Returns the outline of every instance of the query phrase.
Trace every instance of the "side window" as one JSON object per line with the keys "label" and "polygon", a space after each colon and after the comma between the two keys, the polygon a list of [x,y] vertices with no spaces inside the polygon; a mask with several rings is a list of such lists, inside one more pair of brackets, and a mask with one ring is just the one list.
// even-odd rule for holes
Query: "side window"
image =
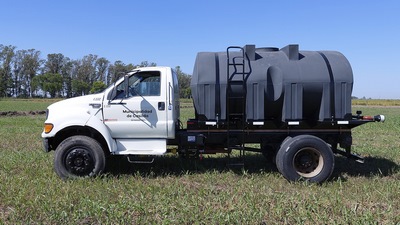
{"label": "side window", "polygon": [[112,99],[123,99],[125,96],[125,86],[124,82],[120,83],[116,88],[116,94],[114,98]]}
{"label": "side window", "polygon": [[[145,72],[133,74],[129,79],[128,86],[129,84],[128,91],[128,99],[129,97],[140,96],[160,96],[160,74],[157,70],[153,72]],[[115,98],[119,99],[124,98],[125,95],[124,90],[125,90],[124,83],[122,83],[118,85],[117,90],[117,97]]]}

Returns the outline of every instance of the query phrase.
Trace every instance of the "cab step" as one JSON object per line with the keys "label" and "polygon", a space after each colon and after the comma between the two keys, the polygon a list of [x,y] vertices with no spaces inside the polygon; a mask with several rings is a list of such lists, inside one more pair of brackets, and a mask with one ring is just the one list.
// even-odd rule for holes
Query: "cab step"
{"label": "cab step", "polygon": [[149,164],[153,163],[155,158],[150,156],[127,156],[127,161],[132,164]]}

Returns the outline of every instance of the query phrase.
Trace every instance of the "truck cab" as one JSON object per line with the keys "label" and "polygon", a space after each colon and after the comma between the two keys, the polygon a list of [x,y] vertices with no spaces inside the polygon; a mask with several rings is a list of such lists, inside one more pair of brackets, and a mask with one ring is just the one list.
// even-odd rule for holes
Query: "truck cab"
{"label": "truck cab", "polygon": [[[73,98],[54,103],[48,107],[44,130],[42,134],[45,151],[56,150],[55,164],[56,170],[61,177],[88,175],[93,172],[96,162],[96,157],[102,158],[107,155],[160,155],[166,152],[167,139],[174,139],[179,115],[179,91],[177,75],[170,67],[147,67],[133,70],[109,87],[102,93]],[[92,146],[98,146],[97,150]]]}
{"label": "truck cab", "polygon": [[113,154],[142,154],[159,155],[165,153],[166,149],[166,139],[175,139],[175,128],[176,122],[179,117],[179,97],[177,80],[175,72],[169,68],[164,67],[162,68],[147,68],[133,71],[128,74],[107,93],[103,102],[103,111],[102,115],[104,124],[108,129],[112,138],[116,140],[117,146]]}

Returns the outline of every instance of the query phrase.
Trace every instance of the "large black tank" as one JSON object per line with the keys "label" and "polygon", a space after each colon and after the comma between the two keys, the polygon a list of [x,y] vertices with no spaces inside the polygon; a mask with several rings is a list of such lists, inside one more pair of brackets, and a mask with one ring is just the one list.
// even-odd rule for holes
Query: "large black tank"
{"label": "large black tank", "polygon": [[[341,53],[334,51],[299,51],[298,45],[289,45],[281,49],[275,48],[257,48],[253,45],[246,45],[241,51],[211,52],[199,52],[195,62],[191,85],[196,117],[203,120],[226,120],[227,112],[236,110],[231,108],[227,111],[228,62],[227,57],[229,52],[230,64],[234,63],[233,58],[239,58],[244,53],[245,63],[246,91],[238,90],[236,95],[245,95],[245,114],[248,121],[276,120],[283,121],[303,120],[312,121],[321,121],[345,119],[351,115],[351,97],[353,82],[353,76],[351,67],[347,59]],[[232,64],[229,69],[230,74],[234,71]],[[230,103],[230,108],[239,106]]]}

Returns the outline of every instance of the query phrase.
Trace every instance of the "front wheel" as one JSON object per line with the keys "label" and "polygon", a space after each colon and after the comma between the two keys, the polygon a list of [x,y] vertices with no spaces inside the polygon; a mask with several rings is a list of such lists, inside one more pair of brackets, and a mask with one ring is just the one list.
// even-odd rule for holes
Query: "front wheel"
{"label": "front wheel", "polygon": [[312,182],[321,183],[328,179],[332,174],[334,167],[334,156],[332,150],[324,141],[317,137],[309,135],[301,135],[292,138],[284,142],[278,152],[276,158],[276,164],[278,169],[288,181],[295,181],[303,179]]}
{"label": "front wheel", "polygon": [[71,178],[84,177],[92,177],[101,174],[104,170],[106,162],[105,155],[103,150],[100,144],[95,140],[91,138],[86,136],[79,136],[72,136],[64,140],[57,148],[55,152],[54,163],[55,172],[63,179]]}

